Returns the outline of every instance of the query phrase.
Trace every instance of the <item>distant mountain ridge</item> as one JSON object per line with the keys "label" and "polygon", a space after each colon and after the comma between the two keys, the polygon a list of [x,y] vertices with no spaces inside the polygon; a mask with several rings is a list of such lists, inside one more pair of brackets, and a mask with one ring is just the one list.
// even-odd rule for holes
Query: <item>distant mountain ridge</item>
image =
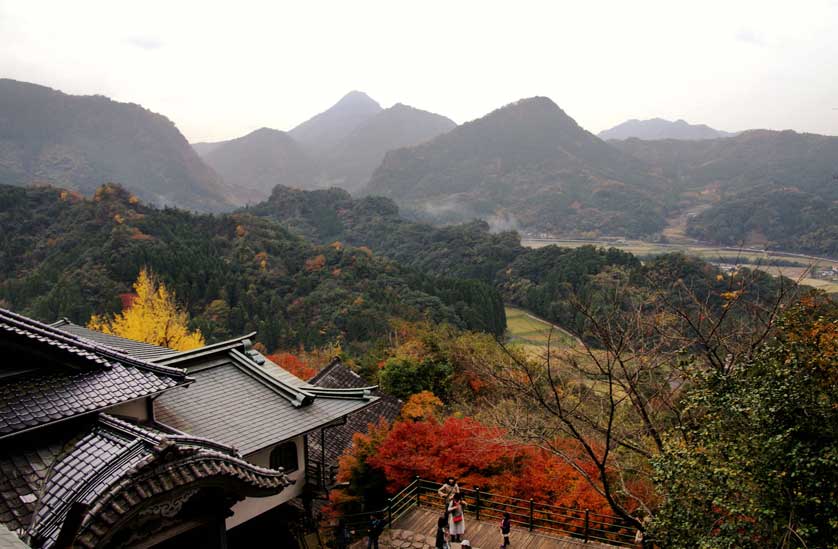
{"label": "distant mountain ridge", "polygon": [[231,207],[219,177],[203,163],[171,121],[138,105],[116,102],[102,96],[72,96],[44,86],[0,78],[0,182],[21,185],[47,183],[67,187],[89,195],[105,182],[116,181],[145,201],[158,205],[172,205],[202,211],[217,211]]}
{"label": "distant mountain ridge", "polygon": [[280,185],[306,190],[336,186],[353,192],[366,184],[388,150],[419,144],[457,126],[449,118],[398,103],[386,110],[363,92],[351,92],[330,108],[287,132],[264,129],[230,141],[192,144],[195,149],[213,169],[221,175],[232,199],[240,206],[268,198],[274,186]]}
{"label": "distant mountain ridge", "polygon": [[380,165],[387,151],[419,144],[427,141],[456,127],[456,123],[446,117],[399,103],[379,112],[360,125],[335,146],[326,156],[323,162],[324,170],[321,179],[322,186],[337,186],[354,192],[367,183],[374,170]]}
{"label": "distant mountain ridge", "polygon": [[645,140],[675,139],[680,140],[699,140],[729,137],[737,134],[714,129],[704,124],[692,125],[681,119],[675,121],[671,121],[659,118],[644,120],[632,119],[599,133],[598,137],[604,140],[623,140],[633,138]]}
{"label": "distant mountain ridge", "polygon": [[277,185],[305,188],[309,187],[316,173],[316,165],[303,149],[288,133],[268,128],[262,128],[242,137],[228,141],[217,143],[205,154],[204,159],[222,178],[232,199],[238,204],[255,203],[270,195],[271,190]]}
{"label": "distant mountain ridge", "polygon": [[445,223],[463,221],[477,216],[492,220],[500,224],[568,234],[601,231],[607,234],[643,235],[660,230],[665,222],[667,182],[653,173],[645,163],[611,146],[585,130],[548,98],[536,97],[513,103],[418,146],[390,151],[363,191],[367,194],[388,196],[416,218]]}

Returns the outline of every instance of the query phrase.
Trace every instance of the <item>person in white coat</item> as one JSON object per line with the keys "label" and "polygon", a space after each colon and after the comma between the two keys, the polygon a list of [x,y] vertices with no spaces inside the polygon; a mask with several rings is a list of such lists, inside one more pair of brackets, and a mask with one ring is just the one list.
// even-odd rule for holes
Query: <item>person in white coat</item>
{"label": "person in white coat", "polygon": [[448,507],[449,529],[449,533],[451,537],[451,541],[458,542],[461,540],[461,536],[465,533],[464,506],[462,499],[461,494],[455,493]]}

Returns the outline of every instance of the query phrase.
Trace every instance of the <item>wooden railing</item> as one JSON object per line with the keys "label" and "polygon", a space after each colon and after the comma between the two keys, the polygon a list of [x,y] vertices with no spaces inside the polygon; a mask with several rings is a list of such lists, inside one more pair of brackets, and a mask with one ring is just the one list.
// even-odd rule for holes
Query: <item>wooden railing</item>
{"label": "wooden railing", "polygon": [[[585,509],[563,507],[535,501],[496,494],[478,489],[460,489],[465,501],[465,512],[478,520],[500,521],[505,513],[509,513],[511,522],[530,531],[552,536],[572,537],[586,542],[593,541],[622,546],[634,546],[636,530],[620,517],[592,512]],[[417,478],[388,500],[386,507],[377,510],[341,516],[348,528],[357,532],[359,536],[365,535],[373,515],[380,515],[391,528],[393,523],[413,509],[421,507],[439,509],[441,515],[444,509],[444,499],[436,493],[442,484]]]}

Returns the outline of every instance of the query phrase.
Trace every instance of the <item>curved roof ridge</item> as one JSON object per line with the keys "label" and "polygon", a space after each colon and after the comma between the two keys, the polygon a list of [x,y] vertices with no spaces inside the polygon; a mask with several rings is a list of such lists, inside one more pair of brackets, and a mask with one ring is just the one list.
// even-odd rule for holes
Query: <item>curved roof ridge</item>
{"label": "curved roof ridge", "polygon": [[0,308],[0,325],[5,324],[15,332],[30,338],[61,349],[86,359],[97,365],[109,368],[113,366],[106,359],[117,361],[135,367],[182,380],[186,378],[186,370],[154,364],[126,354],[114,348],[103,345],[53,326],[13,312],[6,309]]}

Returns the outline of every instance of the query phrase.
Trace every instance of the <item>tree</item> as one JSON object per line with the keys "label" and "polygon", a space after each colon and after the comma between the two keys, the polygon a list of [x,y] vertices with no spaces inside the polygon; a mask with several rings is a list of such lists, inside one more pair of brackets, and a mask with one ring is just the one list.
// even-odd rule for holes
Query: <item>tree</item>
{"label": "tree", "polygon": [[[542,357],[528,360],[510,350],[511,364],[500,368],[489,366],[485,374],[505,389],[506,397],[484,402],[489,415],[514,438],[538,446],[566,460],[608,503],[613,512],[642,532],[667,489],[664,485],[660,494],[650,489],[654,475],[653,460],[669,452],[671,440],[690,436],[685,426],[695,411],[684,406],[683,397],[695,381],[694,372],[714,371],[723,374],[735,365],[749,360],[774,329],[778,312],[788,300],[788,287],[763,294],[763,273],[744,271],[734,278],[703,271],[709,268],[673,255],[656,266],[642,286],[632,282],[633,275],[618,268],[596,274],[599,291],[586,299],[570,294],[566,304],[575,312],[578,346],[554,350],[551,338]],[[575,443],[569,448],[555,443],[569,440]],[[586,467],[593,467],[597,474],[589,474]]]}
{"label": "tree", "polygon": [[437,398],[431,391],[423,391],[409,397],[403,407],[400,415],[402,419],[416,421],[429,419],[438,417],[443,405],[442,401]]}
{"label": "tree", "polygon": [[133,286],[136,295],[128,307],[112,318],[96,315],[92,315],[87,327],[101,332],[165,347],[180,351],[201,347],[205,344],[200,330],[190,331],[188,325],[189,320],[188,313],[177,305],[174,294],[146,268],[142,268]]}
{"label": "tree", "polygon": [[317,374],[317,370],[298,356],[287,352],[280,352],[268,356],[267,358],[285,370],[302,380],[309,380]]}
{"label": "tree", "polygon": [[449,386],[453,370],[450,364],[446,361],[438,361],[428,358],[420,361],[409,358],[392,358],[387,360],[379,375],[379,379],[382,389],[387,393],[402,399],[406,399],[412,395],[424,391],[429,391],[439,397],[445,397]]}
{"label": "tree", "polygon": [[658,483],[669,495],[653,520],[651,538],[665,547],[824,547],[838,547],[838,423],[838,304],[821,295],[803,299],[780,318],[778,332],[754,357],[727,370],[712,369],[696,372],[695,388],[686,399],[687,407],[695,412],[695,420],[685,427],[689,436],[667,439],[668,451],[655,460]]}

